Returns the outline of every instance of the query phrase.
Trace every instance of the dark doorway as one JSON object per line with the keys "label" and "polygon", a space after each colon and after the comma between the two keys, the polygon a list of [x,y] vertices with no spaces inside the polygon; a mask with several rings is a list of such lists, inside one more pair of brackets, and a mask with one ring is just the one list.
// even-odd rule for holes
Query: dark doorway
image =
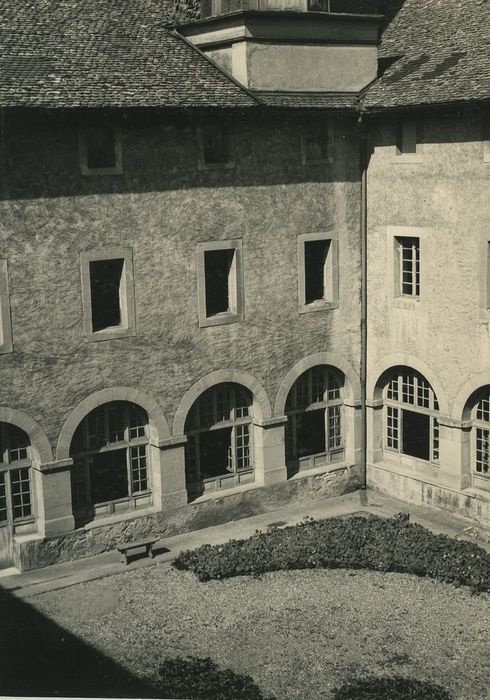
{"label": "dark doorway", "polygon": [[298,457],[304,457],[325,452],[325,409],[318,409],[320,410],[307,411],[296,416],[297,438],[297,453]]}
{"label": "dark doorway", "polygon": [[199,438],[200,448],[200,461],[201,475],[203,479],[226,475],[229,471],[228,467],[230,463],[232,427],[201,433]]}
{"label": "dark doorway", "polygon": [[411,456],[428,461],[430,458],[430,416],[420,413],[403,409],[402,414],[403,446],[403,454]]}

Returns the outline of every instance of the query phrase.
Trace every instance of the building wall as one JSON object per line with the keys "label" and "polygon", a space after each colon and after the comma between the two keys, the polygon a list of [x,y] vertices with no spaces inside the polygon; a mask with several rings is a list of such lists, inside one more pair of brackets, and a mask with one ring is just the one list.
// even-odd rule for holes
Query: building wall
{"label": "building wall", "polygon": [[[397,483],[393,474],[381,476],[380,468],[368,470],[368,482],[381,483],[410,500],[436,501],[426,493],[429,481],[455,490],[455,494],[438,496],[442,505],[480,518],[482,509],[474,503],[472,488],[487,489],[488,480],[476,484],[471,464],[471,426],[464,424],[463,405],[475,388],[490,383],[489,360],[490,345],[489,316],[487,308],[487,266],[490,208],[489,190],[490,170],[485,160],[481,116],[476,112],[441,115],[433,112],[431,116],[418,115],[419,136],[416,155],[396,156],[396,130],[402,121],[416,118],[415,113],[374,120],[370,126],[371,150],[368,179],[368,399],[371,403],[369,463],[383,461],[379,393],[374,390],[381,372],[394,365],[408,365],[421,372],[433,386],[441,406],[441,448],[440,467],[414,470],[392,468],[401,475]],[[421,294],[418,302],[395,299],[393,284],[394,261],[393,238],[395,234],[421,236]],[[472,497],[466,502],[461,493]],[[479,491],[477,496],[486,499]]]}
{"label": "building wall", "polygon": [[[60,458],[59,441],[63,426],[81,403],[111,387],[127,387],[145,393],[167,420],[169,439],[176,411],[188,389],[217,370],[246,372],[262,387],[272,407],[285,376],[299,362],[316,353],[328,353],[358,372],[360,352],[359,321],[360,306],[359,171],[356,128],[354,118],[338,119],[334,163],[323,165],[301,165],[300,119],[277,114],[257,117],[235,115],[236,168],[204,171],[197,169],[196,125],[200,118],[193,115],[116,114],[122,129],[124,175],[82,176],[79,168],[77,114],[6,113],[4,133],[4,172],[0,222],[0,257],[8,260],[13,352],[0,355],[0,404],[32,417],[48,439],[54,456]],[[136,313],[135,336],[87,343],[83,331],[80,254],[108,246],[122,246],[132,248]],[[244,279],[244,322],[201,329],[198,323],[196,256],[198,242],[242,239]],[[299,314],[297,247],[298,234],[333,231],[339,238],[339,309]],[[65,493],[69,482],[52,471],[52,489]]]}

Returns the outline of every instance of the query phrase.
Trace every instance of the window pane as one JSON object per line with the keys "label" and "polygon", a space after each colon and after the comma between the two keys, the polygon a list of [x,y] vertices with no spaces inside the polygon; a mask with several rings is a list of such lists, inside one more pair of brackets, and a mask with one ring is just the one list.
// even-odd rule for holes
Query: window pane
{"label": "window pane", "polygon": [[321,240],[317,241],[305,241],[304,245],[305,267],[305,300],[307,304],[319,300],[325,299],[326,293],[326,264],[330,241],[326,240]]}
{"label": "window pane", "polygon": [[87,166],[90,169],[105,168],[114,168],[116,165],[115,140],[114,129],[108,126],[95,126],[86,128],[85,132],[87,161]]}
{"label": "window pane", "polygon": [[91,493],[92,503],[101,503],[129,496],[128,487],[128,478],[126,457],[127,453],[127,449],[120,449],[89,456]]}
{"label": "window pane", "polygon": [[205,479],[225,475],[229,472],[229,463],[231,448],[232,428],[219,429],[208,432],[204,432],[199,435],[199,451],[201,478]]}
{"label": "window pane", "polygon": [[329,450],[333,449],[340,448],[342,443],[341,438],[341,409],[340,405],[328,407],[328,446]]}
{"label": "window pane", "polygon": [[137,405],[131,404],[129,409],[130,427],[130,439],[134,439],[144,437],[146,432],[146,426],[148,422],[148,417],[144,410]]}
{"label": "window pane", "polygon": [[326,452],[325,419],[325,408],[312,411],[308,411],[296,416],[297,457],[303,457]]}
{"label": "window pane", "polygon": [[490,459],[489,455],[490,451],[489,445],[490,437],[490,431],[483,429],[477,428],[476,433],[476,463],[475,468],[477,473],[488,474],[489,470]]}
{"label": "window pane", "polygon": [[92,328],[94,332],[107,328],[121,325],[122,319],[120,294],[124,263],[124,259],[90,261],[90,276],[92,319]]}
{"label": "window pane", "polygon": [[32,508],[30,486],[30,471],[27,467],[23,469],[18,469],[10,471],[10,478],[12,497],[14,519],[29,517],[32,513]]}
{"label": "window pane", "polygon": [[205,277],[206,315],[207,317],[220,313],[226,312],[230,310],[230,273],[235,250],[218,250],[214,251],[204,251]]}
{"label": "window pane", "polygon": [[397,408],[391,406],[387,406],[387,426],[386,443],[387,447],[393,449],[398,450],[399,446],[399,412]]}
{"label": "window pane", "polygon": [[430,460],[430,416],[424,414],[406,410],[402,410],[403,447],[402,452],[407,455],[413,456],[425,460]]}
{"label": "window pane", "polygon": [[113,403],[106,407],[108,419],[108,435],[109,443],[122,442],[125,438],[125,418],[123,404],[119,403]]}
{"label": "window pane", "polygon": [[6,428],[5,430],[7,439],[9,458],[10,463],[17,461],[28,459],[28,453],[29,439],[26,433],[22,430],[14,425],[6,424]]}
{"label": "window pane", "polygon": [[0,472],[0,522],[5,522],[7,519],[7,509],[6,486],[6,472]]}
{"label": "window pane", "polygon": [[250,469],[250,440],[249,425],[241,425],[236,427],[236,442],[235,446],[236,456],[236,471],[242,471]]}
{"label": "window pane", "polygon": [[130,448],[131,473],[132,489],[132,493],[136,493],[144,491],[148,489],[147,459],[146,454],[146,446],[142,445]]}
{"label": "window pane", "polygon": [[72,501],[74,509],[85,508],[88,504],[88,476],[85,458],[81,458],[81,461],[75,465],[71,472]]}
{"label": "window pane", "polygon": [[485,422],[490,422],[490,396],[485,396],[478,403],[476,416],[478,420]]}

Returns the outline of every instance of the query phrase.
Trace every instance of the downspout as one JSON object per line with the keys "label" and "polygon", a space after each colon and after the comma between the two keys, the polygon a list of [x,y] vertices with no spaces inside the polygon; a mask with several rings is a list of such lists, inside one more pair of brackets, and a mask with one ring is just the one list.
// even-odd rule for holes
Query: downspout
{"label": "downspout", "polygon": [[361,197],[360,225],[361,233],[361,350],[360,373],[361,395],[361,450],[362,488],[366,490],[367,484],[367,421],[366,398],[367,364],[367,183],[368,149],[366,126],[361,112],[359,116],[360,138]]}

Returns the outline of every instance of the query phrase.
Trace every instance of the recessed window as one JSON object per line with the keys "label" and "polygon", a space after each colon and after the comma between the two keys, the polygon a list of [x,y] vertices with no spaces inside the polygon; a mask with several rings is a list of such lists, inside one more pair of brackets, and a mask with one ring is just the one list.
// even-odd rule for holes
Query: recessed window
{"label": "recessed window", "polygon": [[311,119],[306,121],[302,124],[301,131],[301,152],[303,164],[319,164],[333,162],[333,126],[331,121],[316,119]]}
{"label": "recessed window", "polygon": [[402,296],[416,298],[420,298],[420,239],[417,237],[395,237],[396,257],[395,274],[397,288],[395,291],[397,296]]}
{"label": "recessed window", "polygon": [[12,352],[13,348],[10,309],[10,304],[8,278],[7,261],[5,260],[0,260],[0,354]]}
{"label": "recessed window", "polygon": [[0,526],[25,520],[32,520],[34,516],[31,477],[30,442],[26,433],[16,426],[6,423],[0,423]]}
{"label": "recessed window", "polygon": [[328,366],[317,366],[308,370],[298,378],[289,393],[286,404],[286,413],[288,420],[286,431],[286,456],[289,476],[300,470],[320,465],[332,461],[340,461],[343,457],[341,380]]}
{"label": "recessed window", "polygon": [[109,249],[81,254],[82,276],[82,296],[84,312],[84,325],[87,338],[93,340],[118,337],[134,334],[135,330],[135,320],[132,257],[130,250],[113,247]]}
{"label": "recessed window", "polygon": [[231,121],[222,121],[218,120],[204,123],[199,126],[197,134],[198,138],[198,167],[201,169],[209,169],[234,168],[234,140],[233,127]]}
{"label": "recessed window", "polygon": [[399,122],[396,131],[395,158],[395,162],[417,163],[422,162],[422,151],[421,136],[422,128],[421,124],[414,120],[406,119]]}
{"label": "recessed window", "polygon": [[188,441],[186,448],[186,475],[187,487],[191,498],[198,496],[207,491],[236,486],[244,483],[253,482],[252,408],[253,400],[249,391],[237,384],[225,383],[213,387],[204,392],[192,407],[187,418],[185,430]]}
{"label": "recessed window", "polygon": [[100,124],[83,126],[80,130],[80,160],[82,173],[86,175],[95,174],[120,174],[122,171],[122,156],[120,132],[118,128],[108,124]]}
{"label": "recessed window", "polygon": [[319,310],[327,308],[336,308],[338,304],[338,279],[337,240],[324,234],[306,234],[298,237],[299,292],[300,312]]}
{"label": "recessed window", "polygon": [[243,319],[243,288],[241,258],[241,240],[233,241],[199,244],[197,252],[198,289],[199,322],[201,326],[209,326],[236,322]]}
{"label": "recessed window", "polygon": [[73,438],[70,453],[74,462],[72,473],[72,499],[77,525],[87,522],[95,517],[151,505],[150,480],[148,461],[148,417],[145,411],[137,405],[127,402],[118,401],[102,405],[91,412],[80,424]]}
{"label": "recessed window", "polygon": [[439,424],[437,419],[439,408],[436,396],[431,386],[423,376],[409,368],[401,368],[387,385],[384,392],[385,414],[385,446],[389,450],[425,461],[437,462],[439,458]]}

